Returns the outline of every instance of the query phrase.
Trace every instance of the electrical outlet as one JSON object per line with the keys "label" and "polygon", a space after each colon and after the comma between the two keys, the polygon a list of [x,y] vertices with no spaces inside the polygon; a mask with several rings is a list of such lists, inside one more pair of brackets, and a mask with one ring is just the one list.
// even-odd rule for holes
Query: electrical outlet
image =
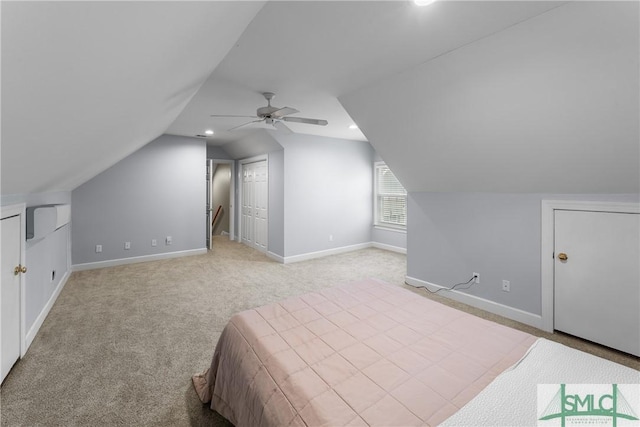
{"label": "electrical outlet", "polygon": [[166,236],[165,243],[167,245],[171,245],[172,243],[172,236]]}
{"label": "electrical outlet", "polygon": [[152,239],[151,241],[151,245],[152,247],[156,247],[157,245],[157,241],[156,239]]}
{"label": "electrical outlet", "polygon": [[125,242],[124,245],[124,249],[126,250],[130,250],[131,246],[131,242]]}
{"label": "electrical outlet", "polygon": [[102,245],[96,245],[95,250],[96,253],[101,253],[102,251]]}
{"label": "electrical outlet", "polygon": [[510,292],[510,281],[506,280],[502,280],[502,290],[505,292]]}
{"label": "electrical outlet", "polygon": [[479,273],[474,272],[473,274],[474,280],[475,285],[480,283],[480,277]]}
{"label": "electrical outlet", "polygon": [[331,233],[329,236],[329,242],[332,242],[333,240],[333,236]]}

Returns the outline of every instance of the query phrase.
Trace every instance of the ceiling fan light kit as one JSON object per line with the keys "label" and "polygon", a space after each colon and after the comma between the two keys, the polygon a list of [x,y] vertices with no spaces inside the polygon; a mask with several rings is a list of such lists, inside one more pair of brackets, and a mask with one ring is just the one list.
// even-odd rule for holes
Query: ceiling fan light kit
{"label": "ceiling fan light kit", "polygon": [[255,116],[225,115],[211,115],[211,117],[218,118],[228,118],[232,117],[237,118],[247,118],[256,119],[232,128],[227,131],[231,131],[254,123],[264,122],[270,125],[274,125],[283,121],[297,123],[309,124],[322,126],[326,126],[328,122],[327,120],[296,117],[290,117],[290,115],[298,113],[299,110],[289,107],[275,107],[271,105],[271,101],[275,96],[275,94],[271,92],[264,92],[263,95],[268,104],[267,106],[258,108]]}

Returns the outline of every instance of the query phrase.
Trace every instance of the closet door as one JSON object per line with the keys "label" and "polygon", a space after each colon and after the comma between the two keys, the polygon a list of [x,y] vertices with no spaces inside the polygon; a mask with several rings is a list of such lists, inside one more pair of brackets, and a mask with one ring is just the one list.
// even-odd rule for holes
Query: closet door
{"label": "closet door", "polygon": [[253,247],[254,237],[254,197],[254,163],[243,164],[242,199],[242,216],[241,220],[242,234],[242,242]]}
{"label": "closet door", "polygon": [[254,175],[254,242],[256,247],[262,251],[266,251],[268,244],[267,240],[268,222],[268,186],[267,167],[266,160],[255,164]]}
{"label": "closet door", "polygon": [[1,380],[2,382],[20,356],[20,289],[21,283],[20,276],[26,271],[21,264],[21,220],[19,215],[2,219],[0,225],[1,230],[0,265],[1,274],[0,279],[0,322],[1,328],[0,332],[1,350],[0,358],[1,372]]}
{"label": "closet door", "polygon": [[242,242],[250,246],[266,252],[268,247],[268,169],[267,160],[244,164],[242,168],[242,218],[241,229]]}
{"label": "closet door", "polygon": [[561,210],[556,210],[554,216],[554,328],[558,330],[629,353],[640,356],[640,214]]}

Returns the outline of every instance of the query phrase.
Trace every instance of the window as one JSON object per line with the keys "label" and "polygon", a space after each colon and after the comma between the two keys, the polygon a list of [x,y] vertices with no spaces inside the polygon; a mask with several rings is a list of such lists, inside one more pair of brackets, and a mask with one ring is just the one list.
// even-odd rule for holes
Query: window
{"label": "window", "polygon": [[403,187],[385,163],[381,162],[375,162],[375,179],[374,188],[375,196],[374,205],[375,207],[374,218],[376,226],[388,227],[406,229],[406,217],[407,193]]}

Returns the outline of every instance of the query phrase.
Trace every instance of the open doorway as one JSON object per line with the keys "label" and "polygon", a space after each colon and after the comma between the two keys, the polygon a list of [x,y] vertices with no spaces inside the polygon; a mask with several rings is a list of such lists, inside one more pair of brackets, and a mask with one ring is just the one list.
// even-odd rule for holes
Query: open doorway
{"label": "open doorway", "polygon": [[235,235],[234,220],[234,160],[229,160],[207,159],[207,245],[210,250],[213,244],[212,236],[228,236],[232,241]]}

